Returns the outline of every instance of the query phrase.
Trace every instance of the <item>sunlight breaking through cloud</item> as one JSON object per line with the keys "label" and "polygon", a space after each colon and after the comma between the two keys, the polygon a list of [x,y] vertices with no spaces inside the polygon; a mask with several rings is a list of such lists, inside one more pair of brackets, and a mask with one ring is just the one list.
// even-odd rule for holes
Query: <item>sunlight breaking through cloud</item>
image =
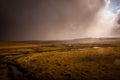
{"label": "sunlight breaking through cloud", "polygon": [[111,8],[109,8],[111,2],[109,1],[111,0],[105,0],[106,2],[105,8],[104,6],[97,14],[95,18],[87,32],[87,36],[90,37],[98,37],[96,38],[102,37],[106,37],[110,36],[110,34],[112,30],[114,27],[115,20],[118,14],[118,13],[111,12],[113,11],[109,9]]}

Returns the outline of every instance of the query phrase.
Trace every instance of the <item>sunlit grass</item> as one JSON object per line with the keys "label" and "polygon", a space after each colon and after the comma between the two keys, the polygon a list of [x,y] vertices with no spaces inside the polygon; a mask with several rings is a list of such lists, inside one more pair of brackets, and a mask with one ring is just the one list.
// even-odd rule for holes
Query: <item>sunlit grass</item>
{"label": "sunlit grass", "polygon": [[[111,79],[115,80],[119,80],[120,72],[120,43],[118,42],[100,42],[98,43],[93,43],[67,44],[37,44],[37,46],[34,46],[34,44],[30,44],[30,45],[23,43],[25,44],[23,46],[20,44],[14,43],[13,45],[12,43],[9,45],[10,47],[11,48],[7,47],[7,43],[1,44],[5,47],[3,49],[1,45],[0,52],[0,57],[5,56],[5,59],[11,59],[15,61],[11,62],[13,61],[7,61],[20,67],[22,70],[27,71],[27,73],[23,75],[30,76],[31,76],[36,79],[47,80],[111,80]],[[6,79],[4,77],[8,76],[8,74],[7,65],[1,64],[0,67],[3,69],[0,69],[4,75],[2,75],[0,76],[2,79]],[[15,56],[12,54],[21,54],[24,56],[13,59],[11,58]],[[9,56],[9,55],[13,55],[14,56]],[[27,47],[23,47],[25,45]],[[6,66],[4,67],[1,66]]]}
{"label": "sunlit grass", "polygon": [[[20,58],[17,60],[18,64],[19,64],[24,68],[29,71],[32,76],[33,76],[39,79],[39,78],[43,79],[47,79],[47,80],[51,79],[62,80],[70,79],[75,79],[79,80],[83,78],[85,80],[93,80],[94,78],[98,78],[96,79],[100,80],[104,78],[104,79],[108,79],[113,78],[113,77],[117,79],[119,78],[118,73],[120,73],[120,66],[116,65],[115,62],[116,59],[120,59],[120,53],[116,50],[119,50],[120,48],[113,48],[109,47],[111,48],[99,48],[97,49],[89,48],[85,50],[66,51],[60,52],[48,52],[41,54],[30,54],[29,56]],[[47,76],[47,77],[44,76],[48,75]]]}

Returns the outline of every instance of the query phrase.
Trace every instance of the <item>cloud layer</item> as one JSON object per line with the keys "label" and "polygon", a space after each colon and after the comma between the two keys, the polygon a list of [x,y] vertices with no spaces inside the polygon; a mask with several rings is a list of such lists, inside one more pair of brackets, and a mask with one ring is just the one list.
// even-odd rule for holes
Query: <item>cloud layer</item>
{"label": "cloud layer", "polygon": [[[87,37],[84,35],[87,29],[89,29],[89,26],[94,19],[96,15],[96,14],[101,8],[105,6],[105,1],[103,0],[16,0],[10,0],[12,1],[6,0],[1,0],[0,3],[1,11],[0,15],[1,19],[1,25],[2,27],[0,31],[1,32],[0,37],[1,35],[1,40],[47,40],[66,39],[72,39],[76,38]],[[115,34],[116,35],[120,33]]]}

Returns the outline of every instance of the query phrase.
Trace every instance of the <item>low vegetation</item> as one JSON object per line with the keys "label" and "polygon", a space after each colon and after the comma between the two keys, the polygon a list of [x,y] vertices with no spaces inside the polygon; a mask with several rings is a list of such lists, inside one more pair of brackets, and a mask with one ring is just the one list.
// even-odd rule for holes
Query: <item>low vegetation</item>
{"label": "low vegetation", "polygon": [[[0,67],[0,78],[4,79],[5,80],[9,80],[6,78],[9,78],[9,64],[10,64],[16,67],[23,73],[24,77],[28,80],[32,79],[33,80],[120,80],[120,43],[118,42],[112,42],[108,43],[94,43],[74,44],[37,44],[36,46],[32,46],[12,48],[7,48],[5,49],[1,48],[0,56],[4,57],[2,58],[4,59],[0,61],[1,62]],[[7,58],[8,61],[4,60],[6,59],[6,56],[16,54],[14,53],[19,53],[19,55],[22,54],[22,56],[17,56],[17,58],[13,58],[16,56],[8,57]]]}
{"label": "low vegetation", "polygon": [[[90,49],[82,50],[69,51],[59,52],[48,52],[41,54],[32,54],[28,56],[20,58],[16,60],[18,64],[29,72],[32,76],[38,78],[36,79],[50,80],[54,80],[52,79],[59,80],[94,80],[94,79],[101,80],[107,79],[108,80],[112,79],[115,80],[119,80],[120,78],[120,53],[116,50],[112,48],[106,48],[94,49],[88,48]],[[119,47],[118,50],[120,49]]]}

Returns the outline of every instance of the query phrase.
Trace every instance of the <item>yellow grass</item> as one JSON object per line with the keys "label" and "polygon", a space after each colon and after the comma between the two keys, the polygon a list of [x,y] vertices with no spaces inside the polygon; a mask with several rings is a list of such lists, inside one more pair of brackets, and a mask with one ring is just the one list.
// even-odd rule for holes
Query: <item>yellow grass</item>
{"label": "yellow grass", "polygon": [[29,56],[20,58],[17,61],[17,63],[21,65],[24,69],[28,70],[31,75],[32,73],[32,76],[38,78],[36,79],[50,80],[48,79],[63,80],[81,80],[79,79],[87,80],[91,80],[96,79],[100,80],[104,79],[108,79],[108,80],[112,78],[115,79],[119,79],[120,67],[120,65],[115,64],[115,61],[120,59],[120,53],[116,50],[120,50],[120,48],[104,48],[96,49],[88,48],[90,49],[80,50],[73,51],[55,52],[48,52],[40,54],[30,54]]}
{"label": "yellow grass", "polygon": [[[109,42],[107,43],[94,43],[74,44],[39,44],[39,45],[20,43],[0,43],[0,57],[3,56],[4,56],[6,60],[6,56],[8,60],[12,58],[12,56],[10,57],[7,56],[9,55],[18,54],[22,54],[25,56],[19,57],[17,58],[12,61],[7,61],[5,62],[10,62],[18,66],[23,70],[23,74],[26,76],[29,76],[37,80],[119,80],[120,78],[120,43],[118,42]],[[7,66],[5,64],[0,64],[0,78],[4,80],[5,79],[7,79],[8,75]],[[28,73],[24,73],[25,70]],[[0,61],[1,62],[3,63],[4,62]],[[26,54],[27,52],[27,56]]]}

